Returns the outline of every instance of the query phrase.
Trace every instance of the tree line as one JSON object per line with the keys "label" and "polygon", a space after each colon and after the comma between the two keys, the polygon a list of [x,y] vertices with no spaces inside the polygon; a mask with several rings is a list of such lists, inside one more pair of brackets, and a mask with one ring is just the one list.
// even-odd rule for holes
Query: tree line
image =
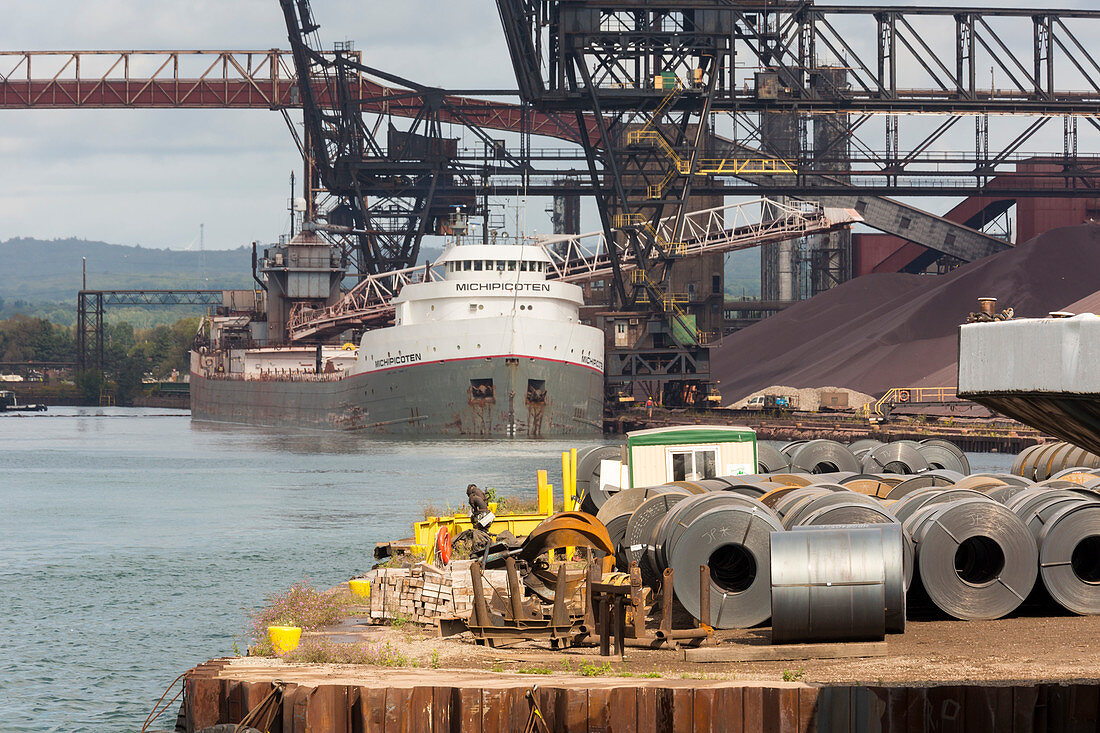
{"label": "tree line", "polygon": [[[199,317],[185,317],[172,324],[139,329],[124,321],[104,325],[104,374],[73,372],[72,379],[86,400],[97,402],[104,390],[113,395],[117,404],[129,404],[140,389],[146,374],[158,379],[168,379],[174,370],[185,375],[189,368],[189,351],[200,324]],[[78,363],[76,326],[59,325],[46,319],[18,315],[0,321],[0,362],[47,362]]]}

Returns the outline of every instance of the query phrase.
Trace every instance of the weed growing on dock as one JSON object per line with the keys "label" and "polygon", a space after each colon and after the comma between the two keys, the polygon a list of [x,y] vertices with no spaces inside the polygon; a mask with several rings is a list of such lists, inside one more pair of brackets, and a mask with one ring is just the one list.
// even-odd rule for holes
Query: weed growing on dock
{"label": "weed growing on dock", "polygon": [[796,670],[784,670],[782,673],[782,679],[787,682],[798,681],[802,680],[805,675],[805,670],[801,668]]}
{"label": "weed growing on dock", "polygon": [[266,638],[268,626],[297,626],[307,630],[337,623],[346,615],[353,601],[349,594],[325,592],[318,591],[310,585],[306,579],[293,585],[286,591],[269,595],[266,599],[267,606],[251,614],[253,630],[258,639]]}
{"label": "weed growing on dock", "polygon": [[389,625],[397,629],[401,629],[412,623],[412,619],[408,616],[396,612],[389,621]]}
{"label": "weed growing on dock", "polygon": [[490,670],[494,672],[504,672],[505,670],[504,666],[502,662],[495,662],[491,665]]}
{"label": "weed growing on dock", "polygon": [[429,666],[433,669],[438,669],[440,666],[440,654],[438,649],[432,648],[429,662]]}
{"label": "weed growing on dock", "polygon": [[392,646],[389,642],[375,644],[365,643],[351,644],[339,643],[323,638],[311,638],[303,640],[297,648],[284,656],[285,661],[300,663],[361,665],[395,667],[418,667],[419,663]]}
{"label": "weed growing on dock", "polygon": [[584,659],[579,666],[577,671],[583,676],[589,677],[611,675],[613,672],[610,662],[606,662],[600,666]]}
{"label": "weed growing on dock", "polygon": [[516,670],[517,673],[522,674],[545,675],[552,674],[552,670],[547,667],[521,667]]}
{"label": "weed growing on dock", "polygon": [[637,673],[625,671],[620,673],[620,676],[626,677],[647,678],[661,678],[664,676],[654,668],[654,670],[650,672]]}

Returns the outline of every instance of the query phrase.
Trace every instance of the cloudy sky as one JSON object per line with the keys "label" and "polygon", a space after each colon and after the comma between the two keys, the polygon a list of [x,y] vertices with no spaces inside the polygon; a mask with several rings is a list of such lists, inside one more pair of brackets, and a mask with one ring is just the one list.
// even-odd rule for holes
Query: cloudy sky
{"label": "cloudy sky", "polygon": [[[301,166],[281,115],[267,111],[190,110],[2,110],[0,126],[0,241],[15,236],[74,237],[169,248],[197,247],[199,224],[205,224],[207,248],[234,248],[254,240],[270,241],[286,230],[290,172]],[[261,49],[289,47],[277,0],[37,0],[6,3],[4,21],[0,26],[0,50],[155,49]],[[315,0],[313,4],[324,44],[353,39],[368,63],[426,83],[452,87],[514,87],[514,82],[493,0]],[[1054,123],[1046,147],[1060,149],[1061,123]],[[973,145],[973,125],[961,125],[960,144]],[[1072,0],[1061,7],[1091,7],[1094,0]],[[1009,0],[1005,4],[1024,7],[1029,3]],[[545,219],[541,203],[534,215]]]}

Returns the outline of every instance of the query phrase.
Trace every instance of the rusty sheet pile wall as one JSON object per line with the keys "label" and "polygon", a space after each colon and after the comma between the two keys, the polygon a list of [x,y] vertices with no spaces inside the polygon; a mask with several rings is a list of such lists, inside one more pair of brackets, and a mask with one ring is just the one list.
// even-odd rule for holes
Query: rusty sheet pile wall
{"label": "rusty sheet pile wall", "polygon": [[[424,563],[418,563],[410,568],[379,568],[366,575],[371,580],[370,617],[373,623],[381,623],[399,617],[421,623],[433,623],[436,618],[453,616],[468,618],[473,610],[473,594],[470,571],[471,560],[456,560],[443,570]],[[486,600],[490,598],[494,587],[506,587],[505,571],[501,570],[484,571]]]}

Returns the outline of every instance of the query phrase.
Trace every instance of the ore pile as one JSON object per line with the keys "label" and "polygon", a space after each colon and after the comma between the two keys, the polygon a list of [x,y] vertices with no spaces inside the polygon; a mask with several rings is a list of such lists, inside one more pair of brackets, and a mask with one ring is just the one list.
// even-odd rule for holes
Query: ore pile
{"label": "ore pile", "polygon": [[1091,223],[1049,231],[1017,247],[961,267],[945,276],[879,274],[857,278],[723,339],[711,356],[711,366],[726,405],[775,383],[800,388],[835,385],[877,395],[894,386],[954,386],[958,327],[965,319],[977,297],[992,297],[1013,308],[1017,317],[1039,317],[1058,310],[1084,311],[1066,305],[1096,293],[1100,275],[1100,225]]}

